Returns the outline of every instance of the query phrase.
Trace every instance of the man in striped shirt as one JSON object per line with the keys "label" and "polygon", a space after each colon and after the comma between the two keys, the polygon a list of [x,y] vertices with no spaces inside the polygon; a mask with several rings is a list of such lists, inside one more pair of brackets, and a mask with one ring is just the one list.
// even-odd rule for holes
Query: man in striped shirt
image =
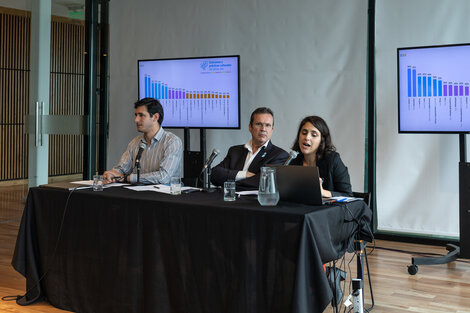
{"label": "man in striped shirt", "polygon": [[145,184],[165,184],[170,182],[170,178],[176,176],[181,177],[181,169],[183,152],[181,139],[172,133],[165,131],[161,126],[164,114],[162,106],[158,100],[151,98],[143,98],[135,103],[135,120],[137,130],[143,134],[136,137],[130,142],[126,150],[122,156],[118,164],[109,171],[104,172],[104,179],[105,183],[118,182],[137,183],[137,176],[136,159],[140,157],[140,177],[139,182]]}

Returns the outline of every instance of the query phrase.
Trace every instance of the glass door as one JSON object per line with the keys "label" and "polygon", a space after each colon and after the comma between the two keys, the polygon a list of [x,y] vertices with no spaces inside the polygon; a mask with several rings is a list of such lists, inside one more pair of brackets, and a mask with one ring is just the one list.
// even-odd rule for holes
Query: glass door
{"label": "glass door", "polygon": [[85,0],[25,0],[23,1],[2,1],[0,5],[0,222],[20,219],[28,186],[36,186],[57,179],[81,179],[83,171],[84,88],[85,14]]}
{"label": "glass door", "polygon": [[84,0],[71,2],[51,0],[28,0],[31,14],[30,43],[29,113],[27,117],[28,149],[28,183],[29,187],[45,184],[55,179],[74,180],[78,175],[80,180],[83,167],[83,151],[84,115],[83,108],[85,35],[84,12]]}

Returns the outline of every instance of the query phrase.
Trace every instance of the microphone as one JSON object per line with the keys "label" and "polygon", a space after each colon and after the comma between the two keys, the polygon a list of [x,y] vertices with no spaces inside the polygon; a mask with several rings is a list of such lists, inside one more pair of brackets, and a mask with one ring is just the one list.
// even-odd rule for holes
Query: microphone
{"label": "microphone", "polygon": [[141,141],[139,148],[136,158],[135,162],[136,166],[139,166],[140,165],[140,161],[142,154],[146,147],[146,143],[142,142]]}
{"label": "microphone", "polygon": [[298,156],[298,152],[297,151],[291,150],[289,154],[289,156],[286,161],[285,161],[283,165],[285,166],[290,164],[292,160],[296,158]]}
{"label": "microphone", "polygon": [[214,160],[220,152],[218,149],[213,149],[212,153],[211,154],[205,163],[203,167],[203,170],[209,167]]}

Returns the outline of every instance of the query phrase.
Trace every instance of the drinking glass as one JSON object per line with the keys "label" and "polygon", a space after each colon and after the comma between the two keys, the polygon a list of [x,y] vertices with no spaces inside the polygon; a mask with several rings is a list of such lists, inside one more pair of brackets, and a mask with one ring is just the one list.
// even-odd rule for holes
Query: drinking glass
{"label": "drinking glass", "polygon": [[94,175],[93,178],[93,191],[103,191],[103,175]]}
{"label": "drinking glass", "polygon": [[235,186],[235,182],[233,181],[228,181],[224,182],[224,201],[235,201],[236,199]]}
{"label": "drinking glass", "polygon": [[170,182],[170,193],[173,195],[180,195],[181,193],[181,178],[179,177],[171,177]]}

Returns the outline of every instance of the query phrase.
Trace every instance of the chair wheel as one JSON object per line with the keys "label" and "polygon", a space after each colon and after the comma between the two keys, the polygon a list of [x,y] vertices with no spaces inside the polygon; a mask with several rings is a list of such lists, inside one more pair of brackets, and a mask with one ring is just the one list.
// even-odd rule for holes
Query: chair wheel
{"label": "chair wheel", "polygon": [[408,266],[408,273],[411,275],[415,275],[418,271],[418,266],[413,264],[413,265]]}

